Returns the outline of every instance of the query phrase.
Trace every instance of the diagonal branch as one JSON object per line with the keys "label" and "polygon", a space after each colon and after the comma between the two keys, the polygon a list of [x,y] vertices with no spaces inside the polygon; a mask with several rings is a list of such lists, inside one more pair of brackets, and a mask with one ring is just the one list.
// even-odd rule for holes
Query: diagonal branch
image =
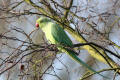
{"label": "diagonal branch", "polygon": [[93,45],[104,50],[105,51],[106,51],[113,55],[119,59],[120,59],[120,56],[109,50],[95,43],[91,42],[87,43],[84,43],[74,44],[73,47],[76,47],[88,45]]}
{"label": "diagonal branch", "polygon": [[45,15],[49,15],[50,16],[50,14],[48,14],[45,10],[34,3],[30,0],[24,0],[25,2],[31,5],[35,8],[39,10],[39,11]]}

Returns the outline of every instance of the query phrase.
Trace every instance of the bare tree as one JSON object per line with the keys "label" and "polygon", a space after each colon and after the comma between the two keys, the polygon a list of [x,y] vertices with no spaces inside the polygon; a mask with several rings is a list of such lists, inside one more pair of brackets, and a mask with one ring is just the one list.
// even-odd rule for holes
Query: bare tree
{"label": "bare tree", "polygon": [[[6,80],[14,79],[23,80],[43,80],[45,76],[46,75],[50,75],[56,77],[56,80],[63,80],[72,79],[69,75],[73,75],[72,72],[65,63],[60,60],[56,53],[59,52],[57,48],[57,45],[49,44],[46,40],[42,31],[35,29],[35,20],[41,16],[45,16],[53,20],[68,32],[68,35],[72,35],[72,39],[75,44],[72,48],[76,50],[80,56],[81,59],[84,55],[82,52],[85,53],[85,58],[88,58],[84,61],[88,64],[92,66],[91,67],[95,68],[96,62],[101,66],[105,65],[106,66],[100,68],[96,68],[97,71],[98,69],[98,73],[104,73],[106,77],[109,74],[111,74],[110,78],[113,80],[117,79],[120,73],[119,58],[120,60],[119,52],[120,46],[115,42],[111,40],[117,36],[113,37],[115,33],[116,34],[119,35],[119,31],[120,27],[119,20],[120,20],[119,13],[116,11],[119,9],[119,5],[120,1],[118,0],[111,0],[106,2],[107,4],[108,3],[112,5],[105,8],[107,9],[98,8],[100,4],[104,5],[105,1],[102,4],[100,1],[86,0],[11,0],[13,1],[7,0],[1,0],[0,3],[0,38],[0,75],[4,74],[8,76],[7,77]],[[93,73],[83,67],[81,68],[80,68],[80,65],[77,70],[80,71],[76,79],[87,80],[91,80],[95,79],[95,73]],[[65,67],[68,74],[69,74],[66,79],[66,74],[67,73],[63,72],[63,77],[61,73],[59,76],[55,70],[55,60],[57,60]],[[16,77],[17,78],[12,77],[10,77],[15,75]],[[98,62],[100,61],[104,62],[102,63]],[[17,72],[16,74],[12,73]],[[119,37],[117,37],[118,39],[119,41]],[[90,55],[87,54],[92,54]],[[97,59],[98,61],[95,60]]]}

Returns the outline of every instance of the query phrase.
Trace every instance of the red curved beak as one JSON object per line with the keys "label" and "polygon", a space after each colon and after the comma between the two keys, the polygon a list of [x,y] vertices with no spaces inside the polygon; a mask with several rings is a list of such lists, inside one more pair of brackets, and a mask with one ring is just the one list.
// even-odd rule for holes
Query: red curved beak
{"label": "red curved beak", "polygon": [[39,24],[37,23],[35,24],[37,28],[39,28]]}

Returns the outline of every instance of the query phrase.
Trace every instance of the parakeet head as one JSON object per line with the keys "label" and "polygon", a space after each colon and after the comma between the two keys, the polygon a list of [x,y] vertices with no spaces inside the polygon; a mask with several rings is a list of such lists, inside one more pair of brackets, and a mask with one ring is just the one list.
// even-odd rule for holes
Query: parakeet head
{"label": "parakeet head", "polygon": [[36,20],[36,27],[39,28],[39,27],[42,28],[49,22],[52,21],[46,17],[40,17],[40,18]]}

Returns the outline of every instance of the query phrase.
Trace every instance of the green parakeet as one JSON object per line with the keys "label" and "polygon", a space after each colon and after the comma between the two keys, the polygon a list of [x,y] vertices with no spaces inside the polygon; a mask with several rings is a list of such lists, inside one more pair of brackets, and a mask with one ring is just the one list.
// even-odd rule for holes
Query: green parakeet
{"label": "green parakeet", "polygon": [[57,24],[53,21],[49,19],[46,17],[41,17],[37,20],[36,21],[36,27],[41,28],[41,29],[44,33],[46,37],[46,38],[50,44],[54,44],[57,45],[58,50],[62,51],[60,52],[65,52],[66,53],[74,60],[81,64],[87,68],[91,71],[100,75],[104,77],[104,76],[100,74],[93,69],[83,61],[77,57],[76,53],[72,50],[64,47],[65,46],[72,47],[73,45],[72,41],[70,39],[65,32],[64,29]]}

